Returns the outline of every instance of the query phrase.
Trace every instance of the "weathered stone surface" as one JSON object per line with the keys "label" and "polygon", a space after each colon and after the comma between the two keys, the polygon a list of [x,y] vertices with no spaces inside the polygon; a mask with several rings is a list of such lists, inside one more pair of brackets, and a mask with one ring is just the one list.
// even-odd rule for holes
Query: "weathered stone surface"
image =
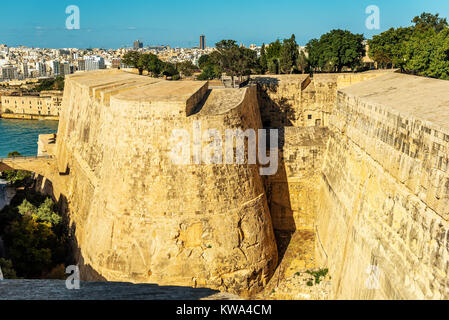
{"label": "weathered stone surface", "polygon": [[297,230],[313,230],[314,228],[318,192],[319,190],[319,181],[323,159],[326,149],[326,143],[328,139],[328,132],[326,128],[311,127],[307,128],[287,127],[281,131],[282,144],[279,151],[280,165],[277,174],[266,178],[266,187],[268,200],[274,228],[276,230],[289,231],[293,232]]}
{"label": "weathered stone surface", "polygon": [[[163,285],[204,286],[243,294],[260,290],[270,277],[277,263],[277,251],[263,183],[257,165],[177,165],[169,157],[174,144],[170,139],[174,129],[187,131],[193,144],[194,124],[200,124],[203,134],[208,128],[218,130],[224,137],[226,129],[262,128],[258,110],[255,88],[236,90],[212,90],[205,103],[201,102],[207,93],[207,82],[171,82],[144,78],[126,73],[96,72],[67,77],[64,98],[64,112],[61,117],[58,135],[56,157],[60,173],[66,174],[63,187],[58,187],[67,201],[71,224],[76,236],[82,279],[151,283]],[[203,148],[211,142],[203,141]]]}
{"label": "weathered stone surface", "polygon": [[274,75],[252,76],[252,82],[258,85],[258,98],[263,124],[265,128],[302,127],[325,127],[329,125],[329,117],[334,107],[335,103],[337,90],[366,80],[376,78],[382,75],[392,73],[388,71],[377,71],[373,72],[338,74],[314,74],[313,79],[308,75]]}
{"label": "weathered stone surface", "polygon": [[[0,168],[31,168],[52,181],[54,193],[67,207],[79,250],[78,255],[84,279],[158,283],[162,285],[203,286],[247,294],[257,293],[268,281],[278,263],[273,230],[288,236],[280,244],[291,242],[276,272],[261,297],[293,299],[449,299],[449,202],[449,124],[449,82],[392,73],[374,73],[304,76],[271,76],[255,77],[256,87],[234,90],[208,90],[203,82],[170,83],[123,73],[96,72],[69,78],[64,102],[65,106],[60,125],[55,159],[38,162],[6,160]],[[166,157],[172,128],[185,129],[192,137],[194,122],[201,123],[202,129],[253,128],[269,127],[281,129],[280,167],[276,176],[261,178],[256,165],[200,165],[176,166]],[[304,288],[305,270],[329,267],[330,275],[318,288]]]}
{"label": "weathered stone surface", "polygon": [[[333,275],[333,298],[370,299],[449,299],[448,266],[449,249],[448,244],[447,203],[448,199],[446,163],[448,129],[441,121],[449,109],[449,82],[397,74],[392,74],[340,90],[331,122],[331,134],[323,167],[317,224],[319,242],[317,246],[323,263],[329,266]],[[369,268],[377,270],[378,288],[367,286]]]}

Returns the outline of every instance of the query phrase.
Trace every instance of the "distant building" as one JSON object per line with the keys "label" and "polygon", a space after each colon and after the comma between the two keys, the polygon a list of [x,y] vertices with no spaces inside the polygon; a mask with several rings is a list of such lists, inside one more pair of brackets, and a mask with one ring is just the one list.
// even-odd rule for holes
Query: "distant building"
{"label": "distant building", "polygon": [[7,45],[2,44],[1,46],[0,44],[0,52],[7,54],[9,54],[9,49]]}
{"label": "distant building", "polygon": [[44,91],[37,95],[5,95],[1,97],[1,108],[0,113],[15,115],[28,115],[45,116],[58,117],[60,114],[62,106],[62,100],[63,96],[62,92],[56,91]]}
{"label": "distant building", "polygon": [[71,70],[70,65],[68,62],[64,62],[59,64],[60,71],[60,75],[63,76],[71,74]]}
{"label": "distant building", "polygon": [[53,73],[55,76],[59,76],[60,74],[60,66],[59,61],[55,60],[54,59],[51,63],[51,67],[53,71]]}
{"label": "distant building", "polygon": [[206,46],[205,37],[205,35],[201,35],[200,38],[200,48],[201,50],[205,50]]}
{"label": "distant building", "polygon": [[142,42],[138,40],[137,39],[134,43],[134,49],[137,50],[143,48],[143,42]]}
{"label": "distant building", "polygon": [[111,67],[114,69],[117,69],[121,67],[121,59],[119,58],[113,58],[111,63]]}
{"label": "distant building", "polygon": [[365,40],[363,44],[365,45],[365,53],[362,59],[362,62],[366,68],[371,69],[377,69],[377,64],[374,60],[369,57],[369,46],[368,41]]}
{"label": "distant building", "polygon": [[78,59],[78,70],[81,71],[85,71],[86,69],[86,61],[83,59]]}
{"label": "distant building", "polygon": [[21,72],[24,79],[28,78],[29,77],[28,64],[26,63],[22,63],[21,66]]}
{"label": "distant building", "polygon": [[99,56],[87,56],[84,58],[85,62],[85,69],[86,71],[90,71],[102,69],[105,69],[105,61],[103,57]]}
{"label": "distant building", "polygon": [[1,78],[4,80],[14,80],[18,78],[17,67],[15,67],[11,65],[6,65],[2,67],[0,71]]}
{"label": "distant building", "polygon": [[41,62],[37,62],[35,66],[36,66],[36,69],[38,77],[45,77],[46,75],[46,71],[45,64]]}

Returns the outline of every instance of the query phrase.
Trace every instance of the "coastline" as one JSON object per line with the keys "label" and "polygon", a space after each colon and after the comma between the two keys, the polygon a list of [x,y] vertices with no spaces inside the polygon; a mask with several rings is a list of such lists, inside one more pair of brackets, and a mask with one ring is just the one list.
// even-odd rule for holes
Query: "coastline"
{"label": "coastline", "polygon": [[7,119],[26,120],[44,120],[55,121],[59,121],[59,117],[57,116],[44,116],[40,115],[20,114],[9,114],[4,113],[0,114],[0,119]]}

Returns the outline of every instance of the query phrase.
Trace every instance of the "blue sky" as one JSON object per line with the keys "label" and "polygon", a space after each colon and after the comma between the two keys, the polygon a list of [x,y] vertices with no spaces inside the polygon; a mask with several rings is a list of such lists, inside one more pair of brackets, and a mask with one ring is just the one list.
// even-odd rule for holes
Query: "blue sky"
{"label": "blue sky", "polygon": [[[206,0],[174,0],[170,1],[132,0],[24,0],[20,1],[2,1],[2,7],[0,11],[0,42],[12,46],[23,45],[27,46],[56,48],[71,47],[87,48],[92,47],[116,48],[132,44],[135,39],[141,39],[145,45],[167,44],[173,46],[191,47],[198,45],[200,33],[206,34],[207,45],[212,45],[222,39],[233,39],[248,45],[252,43],[261,44],[288,37],[294,32],[300,45],[305,45],[310,39],[318,37],[332,29],[340,28],[363,34],[368,38],[391,27],[408,26],[412,18],[424,11],[434,13],[439,12],[442,17],[449,17],[449,0],[271,0],[228,0],[224,1]],[[365,8],[370,5],[377,5],[380,9],[381,29],[372,31],[365,28]],[[65,10],[68,5],[77,5],[80,9],[81,30],[65,30],[65,23],[67,16]]]}

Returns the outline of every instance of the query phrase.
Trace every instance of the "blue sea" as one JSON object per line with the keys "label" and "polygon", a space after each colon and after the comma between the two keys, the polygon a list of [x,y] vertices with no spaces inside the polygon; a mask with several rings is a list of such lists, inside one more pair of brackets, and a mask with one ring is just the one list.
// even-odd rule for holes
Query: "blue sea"
{"label": "blue sea", "polygon": [[0,119],[0,158],[7,157],[8,153],[15,151],[17,151],[24,156],[33,156],[37,155],[37,148],[38,136],[41,134],[45,134],[56,133],[58,128],[58,121],[38,120],[18,120]]}

